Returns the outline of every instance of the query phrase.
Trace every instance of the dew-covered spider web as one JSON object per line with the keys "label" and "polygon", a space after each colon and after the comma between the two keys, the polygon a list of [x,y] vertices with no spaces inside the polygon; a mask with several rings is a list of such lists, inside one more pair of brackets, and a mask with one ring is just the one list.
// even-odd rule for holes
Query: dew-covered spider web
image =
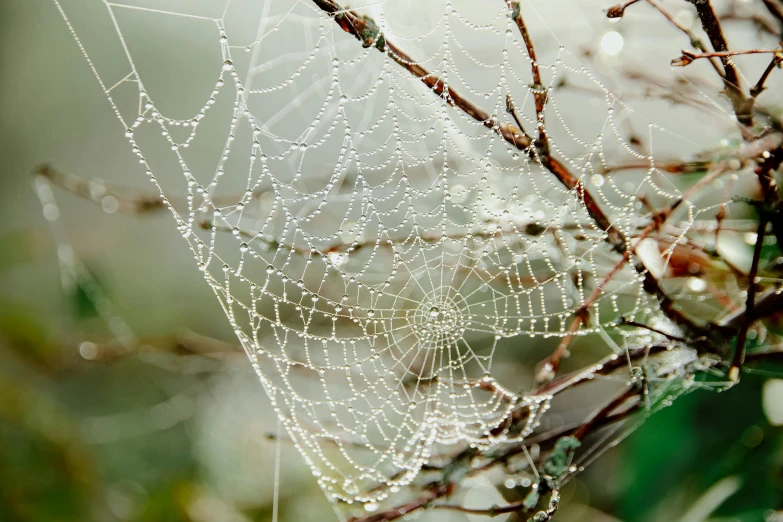
{"label": "dew-covered spider web", "polygon": [[[620,317],[641,320],[657,312],[644,288],[644,267],[635,249],[624,256],[585,201],[588,194],[617,233],[632,239],[649,221],[649,210],[639,200],[662,208],[683,195],[655,166],[654,151],[693,149],[693,143],[648,121],[658,108],[635,112],[604,83],[580,49],[601,39],[587,27],[575,32],[546,1],[528,1],[521,6],[536,50],[542,85],[534,86],[530,54],[505,1],[396,0],[357,2],[329,14],[323,7],[334,2],[303,0],[146,1],[90,3],[55,0],[122,124],[140,170],[158,188],[254,366],[284,428],[328,495],[345,501],[376,502],[412,481],[437,450],[468,445],[484,449],[523,440],[538,426],[552,396],[530,392],[493,365],[501,352],[523,352],[538,339],[594,334],[606,344],[606,356],[622,355],[626,346],[607,342]],[[545,128],[548,154],[574,176],[570,187],[542,163],[541,130]],[[680,206],[682,236],[700,214],[688,200]],[[637,165],[626,174],[604,175],[617,163]],[[359,40],[350,31],[354,16],[365,22]],[[547,94],[543,114],[536,113],[536,94]],[[582,2],[554,2],[558,5],[580,11]],[[457,97],[484,112],[463,110]]]}

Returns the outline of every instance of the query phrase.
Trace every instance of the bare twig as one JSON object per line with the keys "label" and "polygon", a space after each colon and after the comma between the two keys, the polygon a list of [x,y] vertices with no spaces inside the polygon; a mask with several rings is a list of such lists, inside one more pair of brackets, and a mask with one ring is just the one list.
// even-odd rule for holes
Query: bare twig
{"label": "bare twig", "polygon": [[699,59],[720,58],[725,58],[733,56],[760,54],[772,54],[776,56],[773,60],[773,65],[780,60],[783,52],[780,48],[776,49],[753,49],[738,51],[708,52],[700,53],[696,53],[683,49],[681,57],[671,61],[672,66],[686,66]]}
{"label": "bare twig", "polygon": [[614,398],[607,404],[593,415],[590,419],[577,429],[574,432],[573,436],[579,440],[583,440],[592,430],[592,428],[611,416],[613,412],[622,406],[630,399],[637,396],[642,390],[641,383],[638,381],[633,383],[623,392]]}
{"label": "bare twig", "polygon": [[424,494],[412,501],[383,512],[360,518],[352,518],[347,522],[389,522],[397,519],[431,505],[434,501],[450,495],[454,489],[454,484],[438,484],[436,483],[427,488]]}
{"label": "bare twig", "polygon": [[107,198],[111,198],[111,209],[116,212],[135,214],[143,214],[155,212],[166,209],[166,205],[161,195],[138,194],[131,196],[123,194],[118,190],[103,182],[97,181],[91,182],[72,174],[63,172],[45,164],[35,168],[33,174],[47,179],[52,183],[80,196],[90,200],[101,206],[106,206],[108,202]]}
{"label": "bare twig", "polygon": [[[725,73],[723,77],[725,92],[732,104],[738,122],[746,128],[752,127],[753,119],[754,99],[746,96],[741,87],[739,73],[729,56],[720,56]],[[717,17],[710,0],[701,0],[693,3],[699,16],[703,30],[707,34],[716,53],[724,53],[729,51],[728,45],[724,36],[720,22]]]}
{"label": "bare twig", "polygon": [[[416,77],[438,96],[442,98],[450,105],[460,109],[472,118],[500,135],[509,143],[518,149],[532,155],[537,153],[530,150],[532,144],[528,138],[515,132],[511,126],[502,123],[451,88],[446,86],[441,79],[413,60],[410,56],[384,37],[376,35],[372,40],[376,42],[383,41],[383,46],[374,43],[376,48],[387,53],[393,60]],[[586,210],[597,226],[607,234],[607,238],[614,247],[621,250],[625,248],[625,239],[621,232],[615,228],[588,190],[583,185],[580,178],[571,173],[565,165],[551,156],[540,157],[542,165],[548,170],[568,189],[578,193]],[[360,15],[352,10],[343,8],[334,0],[313,0],[314,4],[331,16],[341,28],[366,44],[367,34],[378,28],[368,17]]]}
{"label": "bare twig", "polygon": [[606,10],[606,16],[609,18],[621,18],[624,14],[625,9],[631,5],[632,5],[640,0],[627,0],[627,1],[613,5]]}
{"label": "bare twig", "polygon": [[738,381],[741,368],[744,362],[747,336],[750,327],[754,321],[754,312],[757,290],[757,285],[756,280],[760,258],[761,251],[766,230],[767,220],[763,212],[760,212],[756,244],[754,248],[753,256],[749,275],[749,279],[745,309],[745,315],[737,335],[735,351],[731,366],[729,373],[729,379],[734,382]]}
{"label": "bare twig", "polygon": [[765,90],[765,83],[774,68],[776,67],[780,68],[783,61],[783,53],[779,52],[774,54],[772,59],[759,79],[755,86],[751,88],[750,93],[753,98],[756,98],[759,94]]}
{"label": "bare twig", "polygon": [[522,14],[520,2],[516,0],[506,0],[507,5],[523,39],[531,62],[531,68],[533,79],[532,91],[534,96],[538,135],[535,143],[538,154],[545,158],[549,158],[549,145],[546,131],[544,110],[547,99],[547,90],[542,83],[539,64],[538,64],[534,45],[524,21]]}
{"label": "bare twig", "polygon": [[[692,47],[705,52],[709,50],[706,44],[689,28],[683,24],[673,15],[655,0],[646,0],[648,4],[657,10],[674,26],[687,36]],[[710,59],[711,64],[720,77],[724,77],[724,72],[717,61]]]}
{"label": "bare twig", "polygon": [[761,0],[765,7],[768,11],[778,22],[781,27],[781,31],[780,34],[783,35],[783,7],[778,0]]}

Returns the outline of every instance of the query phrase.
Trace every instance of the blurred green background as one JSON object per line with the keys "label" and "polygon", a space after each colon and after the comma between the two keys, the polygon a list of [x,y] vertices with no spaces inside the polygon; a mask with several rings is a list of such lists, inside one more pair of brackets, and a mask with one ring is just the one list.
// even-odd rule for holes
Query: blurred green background
{"label": "blurred green background", "polygon": [[[53,4],[47,1],[3,0],[0,4],[0,356],[0,522],[81,521],[271,521],[277,444],[267,436],[278,428],[265,397],[214,298],[167,214],[139,217],[106,214],[93,205],[68,194],[56,193],[69,243],[114,308],[107,323],[79,285],[62,285],[57,247],[32,186],[31,169],[40,162],[51,162],[90,177],[122,178],[133,161],[116,120]],[[781,367],[758,367],[729,392],[693,392],[648,420],[621,445],[609,451],[565,488],[563,508],[555,520],[616,521],[783,521],[783,465],[783,445]],[[336,516],[292,447],[281,442],[280,520],[337,520]],[[113,335],[128,327],[142,348],[128,352]],[[421,513],[419,520],[467,520],[463,514]]]}

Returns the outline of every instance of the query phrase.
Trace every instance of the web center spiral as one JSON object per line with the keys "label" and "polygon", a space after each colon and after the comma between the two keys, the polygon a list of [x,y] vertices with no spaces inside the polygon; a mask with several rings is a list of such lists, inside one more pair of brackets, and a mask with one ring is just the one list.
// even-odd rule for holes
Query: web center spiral
{"label": "web center spiral", "polygon": [[467,305],[464,298],[452,289],[447,287],[440,287],[427,295],[407,319],[421,346],[427,349],[443,349],[456,343],[462,336],[467,326]]}

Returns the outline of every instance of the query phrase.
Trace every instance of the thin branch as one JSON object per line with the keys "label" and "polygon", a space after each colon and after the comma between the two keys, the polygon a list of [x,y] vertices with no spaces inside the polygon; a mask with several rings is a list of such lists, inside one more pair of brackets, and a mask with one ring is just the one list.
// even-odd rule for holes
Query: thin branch
{"label": "thin branch", "polygon": [[756,244],[754,248],[753,256],[749,274],[749,279],[747,291],[747,296],[745,308],[745,316],[736,338],[736,346],[734,355],[729,373],[729,379],[733,382],[737,382],[739,378],[739,373],[745,358],[747,335],[750,327],[754,321],[754,312],[757,290],[757,285],[756,280],[762,247],[766,231],[767,219],[764,213],[760,211]]}
{"label": "thin branch", "polygon": [[455,487],[453,484],[433,484],[425,490],[425,493],[416,499],[400,506],[395,507],[389,510],[360,518],[355,517],[348,520],[348,522],[389,522],[397,519],[431,505],[436,500],[448,496],[454,491]]}
{"label": "thin branch", "polygon": [[773,59],[773,66],[780,58],[782,51],[779,47],[778,49],[753,49],[738,51],[730,51],[714,52],[696,53],[683,49],[681,57],[673,60],[670,65],[682,67],[686,66],[699,59],[720,58],[743,55],[764,54],[772,54],[776,56]]}
{"label": "thin branch", "polygon": [[640,0],[627,0],[625,2],[613,5],[606,10],[606,14],[607,18],[621,18],[624,14],[625,9],[631,5],[632,5]]}
{"label": "thin branch", "polygon": [[[366,46],[372,40],[372,45],[381,51],[387,53],[389,57],[416,77],[438,96],[442,98],[450,105],[460,109],[472,118],[497,133],[513,146],[529,155],[535,157],[536,151],[530,149],[532,144],[528,138],[514,131],[513,126],[503,124],[444,83],[440,78],[429,71],[377,31],[377,26],[369,17],[361,16],[353,10],[343,8],[334,0],[313,0],[314,4],[332,17],[341,28],[356,37]],[[566,166],[551,156],[540,157],[542,166],[548,170],[568,189],[578,193],[586,210],[598,228],[607,234],[608,241],[618,250],[624,249],[626,244],[623,234],[613,226],[596,201],[583,185],[580,177],[575,176]]]}
{"label": "thin branch", "polygon": [[573,437],[581,441],[592,431],[593,427],[601,423],[606,419],[610,417],[612,413],[623,405],[628,400],[639,395],[642,390],[641,380],[633,383],[622,393],[617,396],[602,408],[595,413],[587,422],[574,431]]}
{"label": "thin branch", "polygon": [[532,143],[532,139],[526,131],[516,111],[516,107],[514,102],[510,94],[507,94],[506,99],[506,110],[512,117],[516,123],[521,133]]}
{"label": "thin branch", "polygon": [[75,194],[90,200],[99,205],[104,206],[108,198],[113,198],[114,212],[134,214],[145,214],[163,210],[167,208],[162,195],[138,194],[131,196],[125,195],[101,181],[88,181],[78,176],[58,170],[45,164],[35,168],[33,174],[47,179],[53,184],[61,187]]}
{"label": "thin branch", "polygon": [[[751,128],[753,123],[754,99],[746,96],[740,85],[740,74],[728,55],[720,57],[725,72],[723,79],[726,94],[731,102],[738,122],[746,128]],[[708,36],[714,50],[718,53],[724,53],[729,51],[728,45],[722,30],[721,24],[717,17],[710,0],[700,0],[693,2],[699,16],[703,30]]]}
{"label": "thin branch", "polygon": [[[692,47],[705,52],[709,50],[705,42],[704,42],[688,27],[681,23],[678,19],[662,6],[654,0],[646,0],[648,4],[657,10],[674,26],[687,36]],[[725,73],[721,68],[718,62],[711,59],[709,61],[719,76],[723,78]]]}
{"label": "thin branch", "polygon": [[754,363],[759,361],[764,362],[777,359],[783,359],[783,344],[778,344],[762,349],[747,352],[745,356],[745,364]]}
{"label": "thin branch", "polygon": [[459,505],[451,504],[434,504],[430,507],[434,509],[449,510],[470,514],[489,517],[495,517],[504,514],[530,512],[525,500],[515,502],[501,506],[496,505],[489,508],[467,508]]}
{"label": "thin branch", "polygon": [[577,313],[572,322],[566,334],[563,338],[554,352],[548,357],[538,364],[535,374],[535,382],[539,384],[551,381],[555,376],[559,368],[560,363],[575,335],[581,326],[587,322],[587,318],[586,309],[583,308],[581,313]]}
{"label": "thin branch", "polygon": [[[138,215],[148,215],[167,209],[169,205],[185,205],[185,198],[165,198],[160,194],[151,194],[128,189],[117,184],[100,179],[88,180],[77,175],[61,171],[47,164],[36,166],[32,175],[43,177],[54,185],[62,188],[67,191],[91,201],[109,212],[108,208],[112,209],[110,213],[120,213]],[[245,194],[215,198],[209,202],[212,206],[219,207],[233,205],[240,201],[248,200]],[[257,189],[251,196],[257,199],[265,191]],[[193,204],[198,206],[203,202],[203,198],[197,198]],[[114,199],[107,208],[107,198]],[[123,191],[132,192],[128,194]]]}
{"label": "thin branch", "polygon": [[540,67],[537,60],[534,44],[530,36],[522,15],[520,2],[515,0],[506,0],[506,4],[511,12],[511,16],[517,26],[525,44],[528,55],[531,61],[531,68],[533,79],[532,91],[534,97],[538,135],[535,144],[539,155],[548,158],[549,156],[549,145],[546,132],[544,111],[547,98],[547,90],[543,85],[541,80]]}
{"label": "thin branch", "polygon": [[644,329],[662,336],[673,341],[683,343],[685,344],[690,342],[689,340],[671,334],[664,331],[640,322],[621,317],[618,322],[618,326],[630,326],[637,328]]}
{"label": "thin branch", "polygon": [[772,35],[778,36],[781,34],[776,24],[768,18],[758,13],[751,13],[745,14],[739,13],[733,9],[719,16],[719,17],[722,22],[749,22],[755,26],[760,31]]}
{"label": "thin branch", "polygon": [[777,20],[781,27],[781,31],[780,34],[783,35],[783,6],[776,0],[762,0],[762,2],[770,14]]}
{"label": "thin branch", "polygon": [[765,90],[765,83],[774,68],[776,67],[780,68],[783,61],[783,55],[779,52],[774,54],[772,59],[759,79],[755,86],[751,88],[750,93],[753,98],[756,98],[759,94]]}

